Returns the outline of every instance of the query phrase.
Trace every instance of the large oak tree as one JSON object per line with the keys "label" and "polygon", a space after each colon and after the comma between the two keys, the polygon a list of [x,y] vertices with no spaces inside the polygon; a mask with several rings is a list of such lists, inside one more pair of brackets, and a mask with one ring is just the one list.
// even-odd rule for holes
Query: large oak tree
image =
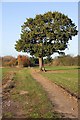
{"label": "large oak tree", "polygon": [[30,55],[34,56],[39,58],[39,65],[41,71],[43,67],[43,57],[49,56],[56,52],[60,54],[61,53],[68,47],[68,44],[69,40],[72,40],[72,36],[78,35],[77,34],[77,27],[68,16],[65,15],[61,13],[57,12],[46,12],[48,13],[36,15],[35,18],[27,18],[22,27],[21,34],[20,33],[20,38],[17,42],[16,40],[15,48],[16,50],[20,52],[20,51],[30,53]]}

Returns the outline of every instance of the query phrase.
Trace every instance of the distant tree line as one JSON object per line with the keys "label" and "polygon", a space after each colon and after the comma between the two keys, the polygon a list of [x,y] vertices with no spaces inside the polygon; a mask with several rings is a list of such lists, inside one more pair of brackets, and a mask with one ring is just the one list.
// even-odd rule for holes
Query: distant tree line
{"label": "distant tree line", "polygon": [[12,56],[3,56],[5,57],[0,57],[0,62],[2,65],[3,66],[11,66],[9,67],[13,66],[16,66],[18,63],[16,58]]}
{"label": "distant tree line", "polygon": [[23,55],[18,55],[18,57],[16,58],[12,56],[8,56],[0,57],[0,66],[7,67],[7,66],[12,67],[18,66],[19,67],[28,67],[28,66],[32,67],[38,65],[39,63],[37,58],[25,56]]}
{"label": "distant tree line", "polygon": [[[0,57],[0,66],[7,67],[5,66],[13,67],[17,66],[20,67],[30,67],[28,66],[32,67],[37,66],[39,65],[39,61],[38,58],[25,56],[24,55],[20,55],[16,58],[12,56],[8,56]],[[72,57],[74,56],[68,55],[62,55],[64,56],[59,56],[54,58],[54,59],[49,56],[48,57],[44,59],[44,63],[45,65],[48,64],[46,65],[60,66],[73,66],[77,65],[78,66],[79,65],[80,67],[80,56]]]}
{"label": "distant tree line", "polygon": [[55,66],[78,66],[79,65],[80,67],[80,56],[78,56],[74,57],[69,55],[63,55],[65,56],[60,56],[56,58],[52,61],[52,64]]}

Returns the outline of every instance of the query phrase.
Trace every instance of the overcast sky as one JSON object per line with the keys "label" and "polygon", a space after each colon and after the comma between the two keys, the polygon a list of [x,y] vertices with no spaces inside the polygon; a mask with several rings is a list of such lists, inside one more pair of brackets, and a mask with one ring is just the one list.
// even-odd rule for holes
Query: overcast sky
{"label": "overcast sky", "polygon": [[[64,15],[68,15],[69,19],[70,17],[74,23],[78,26],[78,3],[76,2],[10,2],[12,3],[8,2],[3,2],[2,5],[2,51],[0,52],[0,56],[8,55],[17,56],[19,54],[23,54],[18,52],[17,52],[14,47],[16,40],[18,40],[20,36],[21,30],[21,24],[22,26],[26,19],[26,18],[33,17],[31,18],[35,17],[36,14],[42,14],[49,11],[56,11],[66,14]],[[65,50],[66,54],[70,54],[76,56],[78,53],[78,36],[74,37],[73,36],[73,40],[69,42],[69,49]],[[1,24],[1,20],[0,18],[0,22]]]}

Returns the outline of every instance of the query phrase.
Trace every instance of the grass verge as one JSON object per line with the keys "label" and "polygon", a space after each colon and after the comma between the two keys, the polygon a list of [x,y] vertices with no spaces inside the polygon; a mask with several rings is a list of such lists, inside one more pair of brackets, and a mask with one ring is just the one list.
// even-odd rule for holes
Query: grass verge
{"label": "grass verge", "polygon": [[[76,66],[71,66],[73,67],[69,66],[61,66],[57,67],[56,65],[56,67],[50,66],[46,66],[47,72],[40,73],[42,74],[42,75],[50,80],[60,86],[64,88],[70,92],[72,94],[73,94],[77,96],[78,94],[78,67]],[[49,73],[48,71],[49,69]]]}
{"label": "grass verge", "polygon": [[13,68],[8,68],[8,70],[4,68],[3,73],[3,75],[6,75],[6,71],[10,72],[11,71],[16,71],[16,73],[14,77],[15,83],[15,88],[11,91],[10,96],[10,100],[11,104],[10,107],[6,108],[6,111],[8,108],[8,112],[7,110],[4,115],[6,116],[4,117],[23,117],[28,118],[26,117],[31,118],[55,118],[59,117],[59,115],[53,112],[53,107],[47,96],[47,95],[43,89],[41,85],[34,80],[30,74],[28,69],[26,68],[20,69],[20,70],[15,68],[11,69]]}

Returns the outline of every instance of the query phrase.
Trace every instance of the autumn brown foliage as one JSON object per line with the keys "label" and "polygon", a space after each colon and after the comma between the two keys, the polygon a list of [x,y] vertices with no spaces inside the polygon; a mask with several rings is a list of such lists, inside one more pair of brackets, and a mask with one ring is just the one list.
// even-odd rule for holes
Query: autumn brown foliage
{"label": "autumn brown foliage", "polygon": [[2,66],[10,66],[10,67],[18,65],[17,64],[17,59],[15,57],[9,56],[5,56],[1,58],[2,62]]}
{"label": "autumn brown foliage", "polygon": [[30,66],[30,61],[28,56],[24,56],[23,54],[23,56],[19,55],[18,58],[18,66],[21,67],[26,67]]}

